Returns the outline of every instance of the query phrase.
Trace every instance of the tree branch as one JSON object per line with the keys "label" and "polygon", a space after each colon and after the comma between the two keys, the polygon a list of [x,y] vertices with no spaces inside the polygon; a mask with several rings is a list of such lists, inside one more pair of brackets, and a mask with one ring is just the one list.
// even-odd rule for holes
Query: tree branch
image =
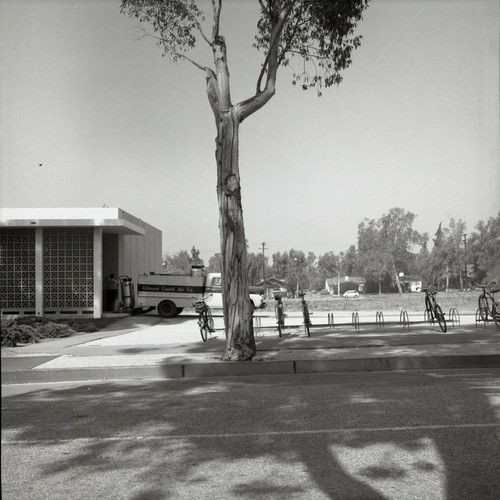
{"label": "tree branch", "polygon": [[197,19],[194,19],[195,22],[198,30],[203,39],[206,41],[209,46],[213,46],[211,42],[205,34],[200,23],[199,23]]}
{"label": "tree branch", "polygon": [[[258,78],[256,90],[259,94],[263,77],[267,70],[269,74],[269,62],[273,54],[277,55],[279,46],[279,42],[283,28],[284,28],[285,22],[293,7],[295,0],[292,0],[286,3],[278,18],[278,20],[272,30],[269,43],[269,48]],[[269,9],[265,11],[270,15]]]}
{"label": "tree branch", "polygon": [[286,55],[288,51],[289,53],[291,44],[296,34],[301,26],[307,23],[307,19],[302,19],[302,12],[301,10],[300,15],[297,16],[295,25],[293,27],[293,32],[292,36],[289,37],[288,42],[283,48],[281,55],[278,61],[278,65],[281,65],[281,63],[286,56]]}
{"label": "tree branch", "polygon": [[[163,45],[165,52],[175,57],[183,59],[192,64],[203,71],[206,71],[207,67],[201,64],[182,53],[171,50],[168,46],[168,43],[164,43]],[[138,37],[141,39],[147,37],[153,38],[159,42],[169,42],[162,37],[157,36],[148,32],[145,28],[141,26],[140,29],[142,31],[142,35]]]}
{"label": "tree branch", "polygon": [[268,15],[270,14],[269,8],[266,4],[265,5],[263,0],[258,0],[259,2],[259,4],[262,10]]}
{"label": "tree branch", "polygon": [[271,33],[269,48],[261,73],[263,75],[262,71],[267,67],[267,77],[265,87],[263,91],[259,91],[260,87],[261,75],[259,81],[257,88],[257,93],[251,98],[238,104],[238,115],[241,122],[251,114],[264,106],[271,98],[275,92],[275,87],[278,64],[278,52],[280,36],[286,21],[293,7],[295,0],[290,0],[285,2],[284,6],[280,12],[278,19]]}
{"label": "tree branch", "polygon": [[221,0],[212,0],[213,21],[212,32],[212,44],[219,35],[220,22],[221,4]]}
{"label": "tree branch", "polygon": [[200,64],[194,60],[184,54],[175,52],[172,52],[175,56],[183,59],[192,64],[199,69],[205,72],[209,68]]}

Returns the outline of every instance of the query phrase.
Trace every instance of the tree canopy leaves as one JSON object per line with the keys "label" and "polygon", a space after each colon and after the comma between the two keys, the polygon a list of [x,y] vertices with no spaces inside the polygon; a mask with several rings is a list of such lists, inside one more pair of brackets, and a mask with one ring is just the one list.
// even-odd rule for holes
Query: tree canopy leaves
{"label": "tree canopy leaves", "polygon": [[[254,47],[265,54],[256,86],[256,92],[261,93],[264,76],[274,76],[278,66],[288,66],[293,58],[300,60],[301,69],[293,72],[292,83],[304,89],[314,88],[320,96],[323,89],[342,82],[341,72],[351,64],[353,51],[360,46],[362,37],[354,34],[361,17],[370,0],[259,0],[260,15],[256,28]],[[143,35],[153,37],[163,54],[175,61],[182,59],[189,61],[204,71],[208,69],[206,65],[189,57],[187,53],[195,47],[198,39],[204,40],[213,47],[220,33],[219,18],[224,2],[220,0],[212,2],[214,20],[210,36],[202,30],[205,16],[196,0],[121,0],[121,12],[138,19],[143,26]]]}
{"label": "tree canopy leaves", "polygon": [[[338,1],[325,0],[269,1],[261,0],[261,16],[258,23],[258,32],[255,38],[255,47],[267,53],[274,42],[278,44],[278,63],[282,66],[288,66],[292,58],[297,57],[302,60],[302,71],[293,73],[292,84],[299,84],[304,90],[315,88],[320,96],[323,87],[329,87],[342,81],[341,71],[347,68],[351,62],[352,51],[360,45],[362,36],[354,36],[354,30],[361,19],[363,11],[368,5],[368,0]],[[290,8],[284,27],[278,40],[273,39],[272,28],[280,10]],[[263,70],[267,70],[264,63]]]}
{"label": "tree canopy leaves", "polygon": [[196,1],[192,0],[122,0],[121,7],[122,14],[128,12],[129,16],[137,18],[140,23],[149,25],[152,29],[153,33],[143,30],[143,34],[154,37],[158,46],[163,49],[163,55],[169,55],[174,62],[186,56],[184,54],[196,46],[196,33],[201,31],[201,23],[204,19],[203,14],[198,7]]}

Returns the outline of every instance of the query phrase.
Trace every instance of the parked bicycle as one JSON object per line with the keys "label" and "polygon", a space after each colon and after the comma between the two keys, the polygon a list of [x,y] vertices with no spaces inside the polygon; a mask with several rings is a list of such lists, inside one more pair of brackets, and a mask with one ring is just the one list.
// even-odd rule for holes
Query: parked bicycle
{"label": "parked bicycle", "polygon": [[283,304],[281,295],[278,294],[274,296],[276,301],[275,308],[275,314],[277,322],[278,328],[279,337],[281,337],[284,329],[285,323],[285,319],[284,306]]}
{"label": "parked bicycle", "polygon": [[206,342],[208,337],[208,333],[211,333],[215,331],[213,318],[211,312],[210,308],[206,302],[206,299],[211,295],[199,298],[193,304],[195,310],[198,314],[198,324],[200,331],[201,336],[203,341]]}
{"label": "parked bicycle", "polygon": [[438,322],[441,329],[445,334],[447,330],[447,326],[445,316],[441,308],[437,302],[436,296],[438,289],[436,284],[433,284],[426,288],[422,288],[422,291],[425,292],[425,308],[424,319],[430,323]]}
{"label": "parked bicycle", "polygon": [[298,294],[301,299],[302,310],[303,316],[305,333],[306,333],[309,338],[310,336],[310,327],[311,325],[310,316],[307,304],[304,297],[305,297],[306,293],[304,292],[299,292],[299,294]]}
{"label": "parked bicycle", "polygon": [[478,299],[478,314],[481,321],[486,322],[490,319],[494,321],[497,328],[500,328],[500,303],[495,298],[495,293],[499,292],[500,290],[496,285],[496,282],[493,282],[489,285],[484,285],[475,283],[476,286],[482,289],[482,291]]}

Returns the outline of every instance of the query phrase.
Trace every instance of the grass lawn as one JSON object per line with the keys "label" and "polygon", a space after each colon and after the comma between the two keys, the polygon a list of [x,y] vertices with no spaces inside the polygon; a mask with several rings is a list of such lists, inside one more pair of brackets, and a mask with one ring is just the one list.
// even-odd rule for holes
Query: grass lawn
{"label": "grass lawn", "polygon": [[[348,299],[331,296],[306,295],[306,301],[310,310],[329,312],[334,311],[350,311],[361,310],[386,311],[402,310],[411,311],[424,311],[425,307],[424,303],[425,293],[406,293],[404,294],[361,294],[359,298],[353,299]],[[478,300],[479,292],[469,292],[452,291],[448,292],[438,292],[436,298],[443,311],[446,313],[452,308],[457,308],[460,313],[471,312],[475,312],[478,306]],[[286,309],[290,311],[301,311],[300,299],[282,299]],[[267,300],[268,309],[274,308],[274,299]]]}

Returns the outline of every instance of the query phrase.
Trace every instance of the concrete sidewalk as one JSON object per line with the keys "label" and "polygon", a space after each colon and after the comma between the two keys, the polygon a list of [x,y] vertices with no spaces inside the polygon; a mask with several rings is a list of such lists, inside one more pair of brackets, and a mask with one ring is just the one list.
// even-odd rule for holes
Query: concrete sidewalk
{"label": "concrete sidewalk", "polygon": [[306,336],[302,327],[300,313],[288,313],[284,335],[280,338],[276,330],[274,316],[270,313],[257,312],[256,328],[257,355],[250,363],[228,362],[222,360],[225,342],[222,317],[215,316],[216,332],[204,343],[200,337],[196,317],[186,313],[168,321],[153,314],[123,317],[105,329],[93,334],[80,334],[71,338],[46,340],[41,343],[2,349],[2,384],[68,381],[175,378],[276,374],[395,370],[500,367],[500,332],[493,323],[476,325],[474,315],[461,315],[460,324],[449,323],[448,333],[442,333],[437,325],[428,325],[419,320],[420,313],[409,313],[410,324],[400,324],[400,311],[386,312],[383,326],[375,323],[375,312],[359,311],[359,325],[353,325],[350,312],[335,313],[334,325],[327,313],[314,312],[310,338]]}

